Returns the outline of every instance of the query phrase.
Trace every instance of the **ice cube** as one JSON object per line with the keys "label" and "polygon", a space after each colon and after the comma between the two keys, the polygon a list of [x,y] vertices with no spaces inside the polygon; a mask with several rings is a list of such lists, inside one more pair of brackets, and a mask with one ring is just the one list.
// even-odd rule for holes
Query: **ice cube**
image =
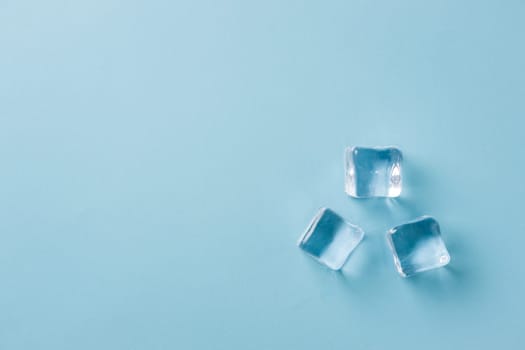
{"label": "ice cube", "polygon": [[447,265],[450,261],[450,257],[441,235],[439,224],[434,218],[427,216],[423,216],[412,221],[393,228],[388,231],[387,238],[394,257],[394,262],[397,270],[403,277],[407,277],[423,271],[440,267]]}
{"label": "ice cube", "polygon": [[323,264],[334,270],[338,270],[344,265],[350,254],[362,240],[364,233],[361,228],[346,221],[340,216],[333,211],[327,208],[321,208],[312,221],[307,229],[298,242],[300,248]]}
{"label": "ice cube", "polygon": [[374,197],[396,197],[400,195],[402,187],[402,179],[401,175],[402,171],[402,154],[399,149],[392,147],[376,147],[372,148],[360,147],[350,147],[345,150],[345,192],[350,196],[359,198]]}

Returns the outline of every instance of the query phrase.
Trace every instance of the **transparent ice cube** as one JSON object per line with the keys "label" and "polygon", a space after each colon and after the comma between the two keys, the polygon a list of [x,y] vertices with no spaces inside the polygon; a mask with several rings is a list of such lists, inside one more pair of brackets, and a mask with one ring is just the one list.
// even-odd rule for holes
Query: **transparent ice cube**
{"label": "transparent ice cube", "polygon": [[388,231],[387,238],[394,257],[394,262],[397,270],[403,277],[407,277],[423,271],[440,267],[447,265],[450,260],[450,256],[441,236],[439,224],[434,218],[427,216],[423,216],[412,221],[393,228]]}
{"label": "transparent ice cube", "polygon": [[352,251],[353,251],[363,238],[364,234],[363,230],[359,227],[349,223],[333,211],[327,208],[321,208],[299,240],[298,245],[301,249],[331,269],[338,270],[343,266]]}
{"label": "transparent ice cube", "polygon": [[396,197],[400,195],[402,187],[402,183],[401,172],[402,154],[399,149],[392,147],[376,147],[372,148],[360,147],[350,147],[345,150],[345,192],[350,196],[359,198],[372,197]]}

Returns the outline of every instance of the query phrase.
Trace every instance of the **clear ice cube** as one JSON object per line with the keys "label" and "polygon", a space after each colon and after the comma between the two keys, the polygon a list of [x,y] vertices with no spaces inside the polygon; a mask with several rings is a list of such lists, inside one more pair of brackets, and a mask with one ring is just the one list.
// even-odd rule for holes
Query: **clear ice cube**
{"label": "clear ice cube", "polygon": [[387,238],[394,257],[394,262],[397,270],[403,277],[407,277],[423,271],[440,267],[447,265],[450,260],[450,256],[441,236],[439,224],[433,217],[424,216],[415,220],[393,228],[388,231]]}
{"label": "clear ice cube", "polygon": [[363,239],[364,233],[361,228],[346,221],[340,216],[333,211],[327,208],[321,208],[299,240],[298,245],[301,249],[331,269],[338,270],[344,265],[350,254]]}
{"label": "clear ice cube", "polygon": [[396,197],[400,195],[402,187],[402,183],[401,172],[402,154],[399,149],[392,147],[377,147],[373,148],[359,147],[350,147],[345,150],[345,192],[350,196],[359,198],[374,197]]}

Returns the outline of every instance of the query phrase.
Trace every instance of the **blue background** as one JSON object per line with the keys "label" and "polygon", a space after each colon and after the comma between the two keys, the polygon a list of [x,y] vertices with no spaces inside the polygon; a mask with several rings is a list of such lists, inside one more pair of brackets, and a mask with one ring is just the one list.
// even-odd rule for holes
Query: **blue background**
{"label": "blue background", "polygon": [[[521,1],[178,1],[44,1],[0,0],[0,349],[9,349],[475,349],[516,348],[525,343],[524,184],[525,3]],[[398,200],[352,200],[343,193],[343,148],[348,145],[392,145],[400,146],[405,156],[404,191]],[[439,219],[452,259],[449,267],[404,280],[396,273],[384,236],[388,228],[427,213]],[[296,241],[320,206],[329,206],[364,229],[367,235],[341,273],[330,271],[299,251]]]}

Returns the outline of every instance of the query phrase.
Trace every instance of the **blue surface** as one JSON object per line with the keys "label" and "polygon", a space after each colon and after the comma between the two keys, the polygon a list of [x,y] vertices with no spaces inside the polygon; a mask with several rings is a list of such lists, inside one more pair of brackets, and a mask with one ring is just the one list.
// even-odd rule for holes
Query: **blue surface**
{"label": "blue surface", "polygon": [[[524,171],[525,59],[523,1],[490,2],[480,1],[324,1],[310,2],[288,1],[47,1],[1,0],[0,5],[0,205],[0,349],[412,349],[518,348],[525,343],[525,297],[523,200],[525,196]],[[398,145],[404,153],[403,196],[394,200],[353,200],[343,192],[343,152],[345,145]],[[385,237],[387,229],[423,214],[437,217],[452,258],[449,266],[406,281],[396,273]],[[344,273],[331,272],[298,250],[296,241],[320,206],[329,206],[368,232]]]}

